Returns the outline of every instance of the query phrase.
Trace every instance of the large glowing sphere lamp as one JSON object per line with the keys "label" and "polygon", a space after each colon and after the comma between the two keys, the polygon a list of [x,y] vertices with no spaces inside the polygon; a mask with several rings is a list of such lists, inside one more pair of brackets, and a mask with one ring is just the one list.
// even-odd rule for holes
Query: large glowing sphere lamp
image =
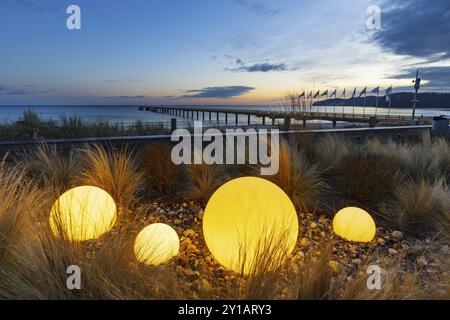
{"label": "large glowing sphere lamp", "polygon": [[220,264],[229,269],[239,273],[247,274],[255,270],[258,265],[268,262],[266,259],[284,259],[291,254],[296,244],[298,235],[298,220],[296,211],[290,199],[278,186],[264,179],[253,177],[246,177],[233,180],[223,185],[213,194],[206,207],[203,220],[203,231],[206,243],[213,256]]}
{"label": "large glowing sphere lamp", "polygon": [[112,229],[116,220],[116,204],[110,195],[100,188],[89,186],[83,186],[71,189],[59,197],[52,207],[50,215],[50,226],[53,233],[57,236],[72,241],[83,241],[96,239]]}
{"label": "large glowing sphere lamp", "polygon": [[338,212],[334,218],[333,223],[333,229],[336,234],[349,241],[356,242],[369,242],[373,240],[376,234],[376,225],[374,220],[370,214],[363,210],[359,208],[353,207],[348,207]]}
{"label": "large glowing sphere lamp", "polygon": [[160,223],[156,223],[148,226],[139,233],[135,241],[134,252],[137,260],[147,265],[159,265],[167,262],[179,253],[179,236],[174,229],[168,225]]}

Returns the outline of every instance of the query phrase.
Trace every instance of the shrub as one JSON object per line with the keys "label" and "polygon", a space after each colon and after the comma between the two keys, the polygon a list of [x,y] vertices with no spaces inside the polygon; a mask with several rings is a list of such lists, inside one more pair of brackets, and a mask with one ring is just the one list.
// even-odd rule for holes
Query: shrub
{"label": "shrub", "polygon": [[360,152],[356,153],[349,153],[341,159],[338,169],[338,176],[339,188],[346,197],[353,200],[368,204],[377,204],[384,201],[390,194],[399,178],[398,169],[395,161],[390,157],[372,153],[367,153]]}
{"label": "shrub", "polygon": [[179,189],[182,176],[182,167],[175,165],[171,158],[171,146],[168,144],[161,144],[153,144],[143,149],[140,154],[140,163],[143,171],[145,183],[147,187],[151,192],[155,192],[161,195],[169,196],[177,192]]}
{"label": "shrub", "polygon": [[441,171],[442,176],[446,178],[448,184],[450,184],[450,145],[449,141],[444,138],[439,138],[438,140],[434,142],[433,147],[433,153],[434,157],[438,159],[438,166],[440,173]]}
{"label": "shrub", "polygon": [[187,168],[187,190],[184,194],[190,199],[197,200],[201,202],[202,204],[206,204],[210,198],[217,189],[222,183],[224,179],[224,175],[222,167],[215,165],[199,164],[197,165],[189,165]]}
{"label": "shrub", "polygon": [[347,140],[337,135],[326,135],[318,140],[316,150],[316,154],[317,160],[321,165],[321,167],[325,169],[332,168],[336,167],[343,156],[350,152],[350,148]]}
{"label": "shrub", "polygon": [[394,203],[390,212],[390,216],[394,224],[398,227],[417,234],[433,231],[435,232],[441,229],[440,227],[448,223],[448,202],[449,194],[448,189],[445,185],[442,180],[432,183],[425,180],[411,181],[403,185],[397,187],[394,194]]}
{"label": "shrub", "polygon": [[315,139],[313,134],[309,132],[304,132],[300,133],[295,133],[291,135],[290,140],[291,144],[296,147],[296,149],[302,153],[308,161],[315,161],[317,157],[316,153],[321,151],[316,150],[316,139]]}

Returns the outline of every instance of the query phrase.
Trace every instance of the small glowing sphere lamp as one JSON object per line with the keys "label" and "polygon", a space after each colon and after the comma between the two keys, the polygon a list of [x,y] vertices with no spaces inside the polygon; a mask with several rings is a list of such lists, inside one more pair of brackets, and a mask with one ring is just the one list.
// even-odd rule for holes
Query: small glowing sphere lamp
{"label": "small glowing sphere lamp", "polygon": [[100,188],[89,186],[84,186],[71,189],[59,197],[52,207],[50,215],[50,227],[55,236],[72,241],[83,241],[96,239],[112,229],[116,220],[116,205],[112,197],[106,192]]}
{"label": "small glowing sphere lamp", "polygon": [[160,223],[156,223],[148,226],[139,233],[135,241],[134,252],[137,260],[147,265],[159,265],[165,263],[178,254],[180,245],[178,235],[174,229],[168,225]]}
{"label": "small glowing sphere lamp", "polygon": [[333,223],[333,229],[336,234],[345,239],[349,241],[358,242],[369,242],[373,240],[375,236],[376,232],[376,225],[374,220],[370,214],[363,210],[359,208],[353,207],[348,207],[338,212],[334,218]]}

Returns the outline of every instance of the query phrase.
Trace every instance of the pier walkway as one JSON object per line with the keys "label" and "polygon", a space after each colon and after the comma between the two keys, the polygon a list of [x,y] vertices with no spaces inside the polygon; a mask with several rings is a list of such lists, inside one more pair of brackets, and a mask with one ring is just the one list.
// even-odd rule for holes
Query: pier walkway
{"label": "pier walkway", "polygon": [[[252,117],[260,118],[263,125],[275,125],[277,120],[282,120],[286,125],[290,124],[292,120],[302,121],[305,127],[308,121],[314,120],[331,121],[335,127],[337,122],[362,123],[368,123],[370,127],[374,127],[379,123],[383,123],[383,125],[411,125],[411,116],[397,115],[353,114],[326,112],[311,112],[280,110],[264,110],[215,108],[199,107],[167,106],[141,106],[138,110],[165,114],[180,117],[196,120],[209,121],[216,121],[218,124],[220,120],[220,115],[224,115],[226,125],[233,124],[237,125],[242,122],[242,116],[247,116],[247,125],[252,125]],[[432,123],[433,117],[416,117],[416,124],[428,125]]]}

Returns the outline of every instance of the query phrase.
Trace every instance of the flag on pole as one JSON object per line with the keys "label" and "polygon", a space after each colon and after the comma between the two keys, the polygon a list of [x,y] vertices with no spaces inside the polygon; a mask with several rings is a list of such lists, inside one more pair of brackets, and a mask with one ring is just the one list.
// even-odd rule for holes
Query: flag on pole
{"label": "flag on pole", "polygon": [[307,97],[308,99],[312,97],[312,90],[308,95]]}
{"label": "flag on pole", "polygon": [[380,87],[379,86],[377,87],[370,92],[372,93],[376,93],[378,95],[380,91]]}
{"label": "flag on pole", "polygon": [[386,90],[386,102],[389,102],[390,100],[390,96],[392,95],[393,87],[391,86],[387,89]]}
{"label": "flag on pole", "polygon": [[365,87],[361,92],[359,96],[359,97],[363,97],[361,96],[366,95],[367,91],[367,87]]}
{"label": "flag on pole", "polygon": [[324,96],[328,97],[328,90],[327,90],[324,92],[323,93],[321,96],[321,97]]}
{"label": "flag on pole", "polygon": [[391,95],[392,94],[392,90],[393,88],[391,85],[390,87],[386,89],[386,95]]}
{"label": "flag on pole", "polygon": [[356,95],[356,93],[357,89],[355,88],[353,92],[352,97],[353,99]]}
{"label": "flag on pole", "polygon": [[342,96],[340,96],[345,98],[346,94],[346,89],[344,89],[342,93]]}
{"label": "flag on pole", "polygon": [[337,89],[333,90],[335,91],[330,95],[330,98],[334,96],[336,98],[337,93]]}
{"label": "flag on pole", "polygon": [[300,96],[299,94],[299,98],[305,97],[305,92],[303,92]]}
{"label": "flag on pole", "polygon": [[317,92],[314,96],[313,98],[318,98],[320,94],[320,90],[318,91]]}

